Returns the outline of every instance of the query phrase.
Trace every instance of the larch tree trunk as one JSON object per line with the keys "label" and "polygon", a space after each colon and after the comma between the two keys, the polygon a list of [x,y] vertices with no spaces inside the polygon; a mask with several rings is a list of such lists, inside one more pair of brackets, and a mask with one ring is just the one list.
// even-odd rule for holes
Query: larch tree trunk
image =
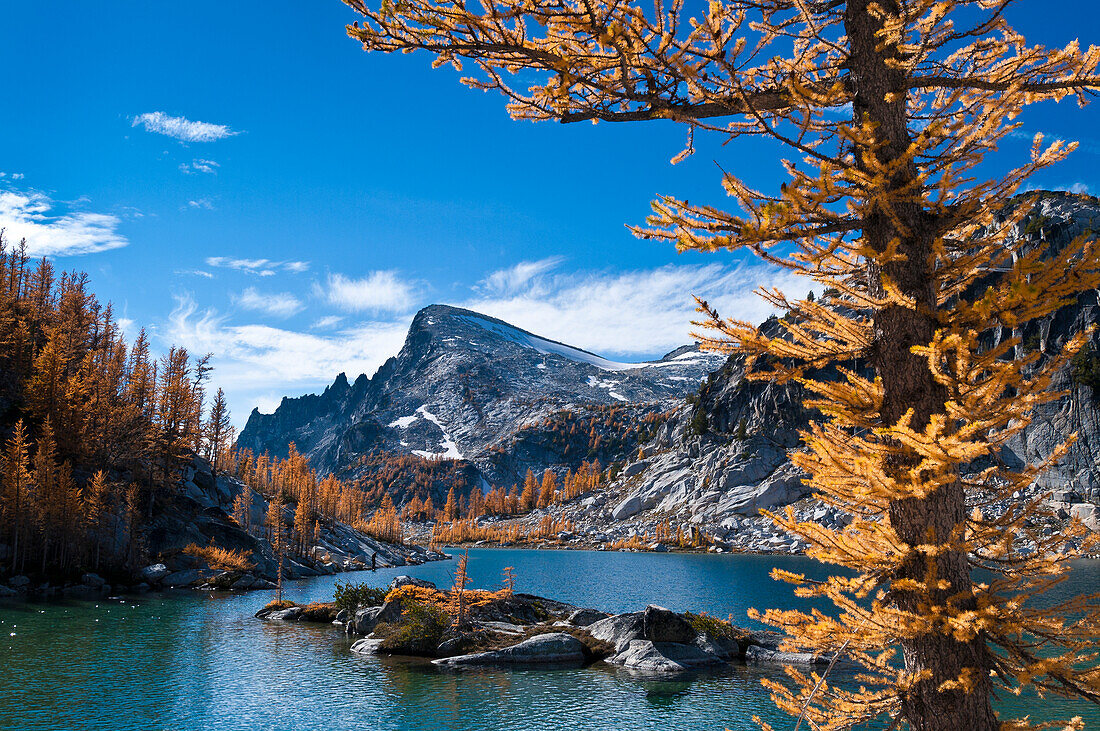
{"label": "larch tree trunk", "polygon": [[[912,408],[914,429],[923,428],[934,414],[943,413],[947,393],[934,379],[925,358],[911,353],[911,347],[928,345],[934,338],[936,301],[931,274],[933,245],[938,222],[927,213],[910,190],[893,203],[894,218],[878,207],[865,217],[863,233],[868,244],[881,253],[894,241],[904,258],[868,272],[872,292],[882,293],[882,275],[888,276],[901,293],[917,302],[916,310],[892,304],[875,314],[872,363],[884,386],[882,421],[894,425]],[[970,642],[960,642],[948,634],[933,633],[900,642],[907,674],[930,673],[902,694],[902,715],[915,731],[996,731],[999,725],[991,704],[990,657],[981,635]],[[865,119],[875,126],[874,136],[882,146],[875,154],[881,162],[902,160],[911,144],[905,73],[890,63],[898,48],[884,40],[882,21],[869,10],[872,0],[849,0],[844,20],[851,45],[850,70],[854,93],[853,112],[857,124]],[[908,547],[939,542],[963,527],[966,519],[965,493],[958,480],[921,499],[897,499],[890,504],[889,520],[899,539]],[[970,596],[972,586],[967,556],[961,551],[947,551],[935,559],[935,576],[949,585],[934,595],[940,603],[950,596]],[[930,567],[925,556],[915,551],[893,578],[925,582]],[[906,190],[918,179],[916,163],[899,166],[887,183],[890,192]],[[918,613],[918,594],[894,589],[890,598],[903,611]],[[971,693],[962,689],[940,690],[942,683],[958,680],[968,667],[975,671]],[[890,14],[900,12],[896,1],[876,0]],[[892,466],[899,473],[913,466],[902,459]],[[857,162],[863,150],[854,150]]]}

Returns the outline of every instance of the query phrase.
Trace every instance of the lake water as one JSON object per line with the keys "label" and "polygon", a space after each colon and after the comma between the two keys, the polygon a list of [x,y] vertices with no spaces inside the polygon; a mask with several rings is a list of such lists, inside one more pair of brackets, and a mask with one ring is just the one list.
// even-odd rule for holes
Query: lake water
{"label": "lake water", "polygon": [[[794,724],[774,711],[759,681],[768,670],[744,667],[672,681],[645,681],[615,669],[439,671],[425,662],[353,655],[339,627],[258,622],[251,615],[272,598],[269,592],[235,595],[180,593],[88,602],[0,604],[0,729],[35,731],[61,729],[196,731],[202,729],[293,731],[369,729],[388,731],[550,731],[752,729],[755,713],[786,729]],[[773,565],[821,576],[821,568],[801,557],[732,556],[475,549],[469,555],[474,587],[498,588],[504,566],[515,567],[518,590],[610,611],[635,610],[653,602],[677,610],[705,611],[746,624],[748,607],[797,606],[789,587],[767,578]],[[454,561],[309,580],[290,584],[286,596],[297,601],[330,599],[335,580],[367,581],[381,586],[402,572],[450,586]],[[1014,715],[1045,717],[1085,716],[1091,728],[1100,728],[1100,713],[1086,704],[1034,699],[1005,707]],[[1079,566],[1065,591],[1095,591],[1100,564]]]}

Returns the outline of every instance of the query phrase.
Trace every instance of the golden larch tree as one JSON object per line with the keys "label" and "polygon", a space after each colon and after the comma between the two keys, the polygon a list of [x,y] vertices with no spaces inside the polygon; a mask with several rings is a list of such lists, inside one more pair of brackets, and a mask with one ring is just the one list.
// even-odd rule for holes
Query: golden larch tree
{"label": "golden larch tree", "polygon": [[[1100,630],[1097,605],[1086,597],[1043,608],[1032,600],[1063,576],[1080,527],[1045,537],[1032,534],[1028,521],[1042,502],[1018,503],[1003,514],[985,516],[980,507],[1032,484],[1045,464],[1010,470],[991,459],[1024,426],[1035,407],[1051,399],[1050,376],[1083,344],[1083,335],[1040,364],[1037,353],[1017,358],[1018,328],[1075,301],[1076,293],[1100,286],[1095,242],[1085,237],[1057,251],[1031,246],[1017,233],[1030,205],[1012,198],[1028,175],[1062,160],[1075,146],[1035,137],[1030,157],[1006,172],[986,157],[1008,135],[1021,133],[1017,117],[1027,105],[1073,98],[1082,104],[1099,85],[1100,48],[1031,46],[1007,21],[1013,0],[719,0],[693,7],[680,0],[633,3],[628,0],[379,0],[344,0],[363,16],[346,31],[369,51],[428,51],[439,65],[474,68],[464,83],[505,94],[513,117],[531,120],[630,122],[667,119],[687,127],[689,155],[696,133],[766,138],[787,148],[786,182],[773,194],[755,191],[732,171],[720,177],[738,212],[662,195],[640,236],[700,251],[747,248],[767,261],[802,273],[837,294],[810,302],[767,290],[768,301],[791,312],[778,336],[767,336],[749,324],[723,319],[703,302],[708,346],[745,353],[750,377],[803,384],[822,418],[803,435],[807,449],[795,458],[822,499],[854,516],[848,527],[834,531],[779,515],[782,526],[808,540],[812,557],[850,568],[853,575],[814,584],[792,575],[800,593],[832,598],[838,614],[769,611],[763,618],[787,630],[789,646],[849,656],[864,667],[858,690],[836,687],[819,675],[790,670],[792,685],[770,683],[777,704],[818,729],[849,728],[879,717],[921,731],[988,731],[1002,726],[991,704],[996,688],[1015,693],[1027,688],[1099,699],[1100,678],[1092,648]],[[994,579],[974,582],[973,568],[988,568]],[[831,365],[840,378],[813,378]],[[1038,550],[1020,551],[1025,536]],[[1002,727],[1027,728],[1024,719]]]}

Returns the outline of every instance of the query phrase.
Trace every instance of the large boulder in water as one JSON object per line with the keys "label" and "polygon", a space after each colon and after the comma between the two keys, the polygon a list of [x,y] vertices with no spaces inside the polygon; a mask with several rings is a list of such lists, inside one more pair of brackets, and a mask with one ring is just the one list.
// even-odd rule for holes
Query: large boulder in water
{"label": "large boulder in water", "polygon": [[153,583],[159,582],[171,572],[164,563],[158,563],[146,567],[141,570],[141,576],[146,582]]}
{"label": "large boulder in water", "polygon": [[262,617],[263,619],[271,621],[297,621],[301,617],[304,608],[300,606],[293,606],[287,608],[274,610]]}
{"label": "large boulder in water", "polygon": [[433,661],[436,665],[449,666],[503,665],[522,664],[561,664],[582,665],[586,660],[585,646],[581,641],[566,633],[549,633],[536,636],[512,646],[499,650],[438,659]]}
{"label": "large boulder in water", "polygon": [[351,646],[351,652],[359,654],[378,654],[383,641],[379,639],[369,638],[365,638],[355,641]]}
{"label": "large boulder in water", "polygon": [[624,649],[606,660],[610,663],[638,672],[659,674],[680,673],[703,667],[720,664],[723,659],[695,645],[670,642],[658,642],[642,639],[629,641]]}

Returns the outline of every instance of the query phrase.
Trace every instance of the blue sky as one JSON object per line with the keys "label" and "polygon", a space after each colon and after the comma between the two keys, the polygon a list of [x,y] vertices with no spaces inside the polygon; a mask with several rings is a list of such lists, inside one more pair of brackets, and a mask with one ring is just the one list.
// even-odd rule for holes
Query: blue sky
{"label": "blue sky", "polygon": [[[723,147],[702,140],[697,155],[674,167],[668,161],[684,147],[683,131],[663,122],[640,125],[522,123],[509,120],[501,98],[462,87],[451,69],[431,70],[428,56],[365,54],[343,31],[356,15],[336,0],[303,2],[195,1],[184,3],[18,3],[6,8],[0,59],[6,72],[6,109],[0,120],[0,224],[64,267],[87,270],[100,300],[111,300],[133,330],[144,325],[162,350],[172,341],[215,356],[215,383],[226,388],[238,426],[255,404],[269,411],[280,397],[318,390],[342,371],[370,374],[399,348],[413,312],[434,301],[474,307],[545,335],[619,358],[647,359],[689,340],[690,294],[705,296],[728,314],[756,320],[768,312],[750,293],[759,283],[806,287],[736,254],[686,254],[632,237],[624,224],[642,222],[658,192],[720,203],[716,161],[766,190],[781,181],[776,147],[749,140]],[[1098,105],[1081,110],[1069,103],[1029,111],[1024,129],[1083,141],[1074,159],[1037,179],[1036,185],[1100,192]],[[1033,43],[1100,42],[1100,11],[1084,0],[1050,3],[1022,0],[1013,19]],[[1023,158],[1027,142],[1004,148],[1005,164]]]}

